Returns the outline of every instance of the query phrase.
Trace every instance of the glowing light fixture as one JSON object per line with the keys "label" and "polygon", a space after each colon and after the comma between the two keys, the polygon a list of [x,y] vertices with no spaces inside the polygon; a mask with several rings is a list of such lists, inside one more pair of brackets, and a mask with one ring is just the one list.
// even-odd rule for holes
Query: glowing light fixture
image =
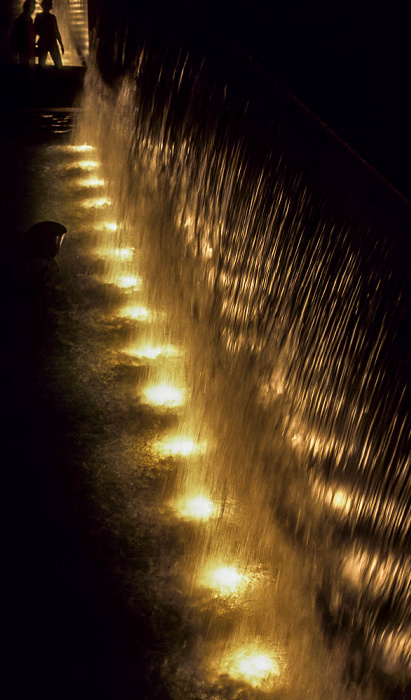
{"label": "glowing light fixture", "polygon": [[187,519],[202,520],[207,520],[217,515],[217,507],[210,499],[202,495],[197,495],[193,496],[184,497],[178,500],[175,505],[177,513],[182,517]]}
{"label": "glowing light fixture", "polygon": [[118,229],[118,224],[114,222],[107,221],[102,223],[101,223],[97,226],[98,230],[101,230],[109,232],[116,232]]}
{"label": "glowing light fixture", "polygon": [[160,384],[147,387],[144,392],[144,397],[150,404],[170,408],[181,406],[184,402],[185,398],[185,393],[183,389],[166,384]]}
{"label": "glowing light fixture", "polygon": [[100,197],[96,198],[93,198],[85,200],[81,203],[83,207],[88,209],[95,208],[100,208],[106,206],[111,205],[111,200],[107,197]]}
{"label": "glowing light fixture", "polygon": [[207,567],[204,571],[200,579],[200,584],[214,590],[217,596],[231,596],[239,593],[243,589],[244,589],[249,581],[248,577],[240,573],[236,567],[232,566],[217,566],[213,567]]}
{"label": "glowing light fixture", "polygon": [[97,169],[100,165],[101,164],[97,161],[89,160],[81,160],[83,161],[78,161],[70,166],[72,167],[76,167],[85,170],[92,170]]}
{"label": "glowing light fixture", "polygon": [[255,688],[268,689],[279,675],[281,671],[280,664],[273,654],[258,650],[251,647],[247,647],[239,650],[223,659],[222,670],[229,674],[233,679],[245,682]]}
{"label": "glowing light fixture", "polygon": [[208,244],[203,244],[202,249],[203,257],[206,259],[211,259],[214,253],[213,247]]}
{"label": "glowing light fixture", "polygon": [[352,504],[352,500],[344,489],[340,488],[334,490],[328,489],[326,493],[326,502],[333,508],[339,511],[343,512],[348,513],[350,509]]}
{"label": "glowing light fixture", "polygon": [[77,152],[81,153],[93,151],[95,150],[95,147],[85,143],[84,144],[74,145],[70,145],[62,146],[62,149],[68,152]]}
{"label": "glowing light fixture", "polygon": [[165,456],[188,456],[205,451],[205,446],[198,443],[191,438],[179,436],[173,436],[156,443],[156,450],[161,454]]}
{"label": "glowing light fixture", "polygon": [[95,150],[95,147],[88,144],[81,144],[77,145],[71,144],[63,144],[59,145],[54,145],[49,147],[49,150],[60,151],[68,153],[82,153],[89,152]]}
{"label": "glowing light fixture", "polygon": [[120,317],[132,319],[140,321],[148,320],[150,317],[150,313],[147,308],[140,306],[126,306],[121,309],[118,313]]}
{"label": "glowing light fixture", "polygon": [[126,353],[136,357],[147,359],[152,359],[154,360],[160,357],[170,358],[173,357],[178,357],[180,353],[179,352],[178,348],[171,345],[157,346],[145,345],[147,346],[132,347],[126,348]]}
{"label": "glowing light fixture", "polygon": [[101,187],[105,185],[105,183],[104,179],[91,177],[89,178],[79,180],[78,185],[84,187],[91,187],[89,188],[97,187]]}
{"label": "glowing light fixture", "polygon": [[104,248],[99,248],[95,251],[98,256],[105,258],[110,258],[124,262],[131,261],[133,258],[135,253],[135,249],[130,247],[117,248],[113,248],[103,247]]}
{"label": "glowing light fixture", "polygon": [[114,283],[119,287],[123,289],[133,289],[138,290],[141,286],[142,281],[139,277],[131,275],[121,275],[116,278]]}

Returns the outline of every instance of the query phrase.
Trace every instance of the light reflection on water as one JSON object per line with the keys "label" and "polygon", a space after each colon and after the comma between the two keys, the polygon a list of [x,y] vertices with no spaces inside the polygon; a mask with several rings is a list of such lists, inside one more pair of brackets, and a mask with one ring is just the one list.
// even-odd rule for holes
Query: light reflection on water
{"label": "light reflection on water", "polygon": [[232,565],[221,565],[214,563],[208,563],[199,574],[199,584],[204,587],[212,589],[213,595],[220,596],[237,596],[244,593],[250,581],[249,577],[238,570],[238,568]]}
{"label": "light reflection on water", "polygon": [[190,520],[206,521],[217,516],[219,511],[218,506],[207,496],[200,494],[194,494],[181,497],[177,499],[173,502],[173,506],[179,517]]}
{"label": "light reflection on water", "polygon": [[124,349],[124,352],[136,358],[155,360],[159,358],[176,358],[181,357],[181,350],[171,345],[146,345],[131,345]]}
{"label": "light reflection on water", "polygon": [[97,161],[89,159],[88,160],[84,159],[84,160],[67,163],[63,163],[59,164],[59,168],[63,170],[69,171],[73,171],[77,169],[91,171],[98,169],[100,167],[100,163]]}
{"label": "light reflection on water", "polygon": [[281,676],[282,669],[279,658],[268,649],[259,649],[257,645],[252,645],[241,647],[228,653],[221,659],[220,672],[226,673],[235,680],[242,681],[250,685],[255,688],[268,691],[274,687]]}
{"label": "light reflection on water", "polygon": [[84,179],[84,178],[77,181],[76,180],[76,185],[80,187],[93,188],[104,187],[105,183],[105,181],[100,178],[90,177],[86,179]]}
{"label": "light reflection on water", "polygon": [[[125,115],[130,108],[131,120],[113,130],[113,144],[105,144],[106,126],[114,121],[109,108],[97,126],[106,154],[101,170],[110,174],[110,191],[104,203],[112,202],[121,227],[134,230],[141,217],[147,230],[140,249],[137,237],[116,235],[115,246],[95,251],[109,260],[105,279],[135,296],[136,305],[117,310],[118,317],[159,323],[156,301],[166,311],[154,334],[161,341],[147,345],[130,331],[123,347],[142,362],[150,382],[135,389],[141,400],[155,409],[159,427],[165,412],[170,423],[158,429],[176,428],[175,436],[149,442],[155,468],[172,470],[171,495],[165,488],[165,498],[182,524],[196,531],[187,545],[187,574],[198,570],[198,561],[218,562],[202,571],[198,584],[209,590],[209,597],[238,596],[238,617],[233,624],[233,645],[227,640],[216,674],[269,693],[286,677],[294,700],[304,679],[307,697],[342,699],[347,693],[337,662],[346,652],[343,643],[335,653],[324,644],[311,593],[321,577],[321,567],[331,561],[340,578],[338,586],[356,588],[358,601],[385,595],[391,578],[400,581],[398,559],[342,551],[338,537],[341,524],[354,533],[367,504],[384,504],[385,511],[374,530],[381,534],[383,521],[394,527],[386,504],[400,502],[402,476],[398,474],[397,500],[383,498],[376,478],[378,445],[386,451],[388,443],[379,442],[377,414],[368,409],[380,377],[373,374],[383,348],[384,328],[377,335],[366,364],[366,334],[360,323],[362,285],[346,226],[316,219],[309,242],[304,239],[303,214],[311,205],[308,192],[287,191],[280,172],[268,196],[263,187],[264,173],[260,172],[250,202],[241,187],[247,169],[239,152],[211,150],[195,163],[186,139],[171,145],[157,142],[155,131],[135,143],[137,186],[124,180],[134,113],[134,86],[125,84],[118,97]],[[245,619],[251,584],[246,563],[254,556],[262,565],[280,570],[269,600],[257,602],[255,619]],[[386,649],[388,655],[404,658],[409,650],[406,629],[399,640],[387,625],[382,635],[372,626],[367,641]],[[172,347],[179,347],[189,380],[183,390],[172,372],[162,374],[169,382],[160,383],[153,365],[173,365]],[[165,189],[158,192],[156,174],[166,172],[170,148],[177,166],[169,174],[172,193],[178,192],[183,201],[163,203]],[[128,250],[131,241],[147,268],[148,286],[131,264],[120,269],[119,263],[135,261],[108,251]],[[305,513],[331,523],[321,542]],[[205,434],[217,435],[217,459],[208,459]],[[181,213],[181,237],[173,240],[173,221],[168,217],[173,210]],[[224,503],[229,502],[239,508],[230,530]],[[278,527],[272,523],[272,512],[291,509]],[[302,499],[283,506],[284,495],[297,493]],[[110,232],[110,222],[93,222],[94,227]],[[362,365],[358,377],[353,369],[352,356]],[[226,550],[239,554],[228,561],[222,556]],[[370,316],[379,305],[369,300]],[[362,478],[368,490],[365,496],[359,487]],[[144,296],[151,285],[150,305]],[[213,621],[222,637],[226,630]],[[349,625],[356,625],[354,607]],[[185,437],[182,425],[191,425]],[[160,411],[179,407],[181,412]],[[96,107],[91,108],[93,128]],[[399,590],[400,602],[408,597]],[[222,211],[213,210],[217,200]],[[174,284],[184,289],[176,294]],[[265,642],[259,645],[262,629]]]}
{"label": "light reflection on water", "polygon": [[96,197],[94,198],[85,199],[81,201],[81,206],[87,209],[91,209],[96,208],[96,209],[109,206],[112,203],[109,197]]}
{"label": "light reflection on water", "polygon": [[183,406],[185,399],[185,389],[165,383],[155,384],[146,387],[143,392],[143,398],[150,404],[154,406],[169,408],[173,408]]}
{"label": "light reflection on water", "polygon": [[131,319],[141,321],[147,321],[151,318],[152,314],[146,307],[137,305],[127,305],[118,310],[116,313],[119,317]]}
{"label": "light reflection on water", "polygon": [[100,247],[95,251],[97,255],[106,258],[111,258],[116,261],[131,261],[135,254],[135,249],[131,247],[119,247],[115,248],[105,247]]}
{"label": "light reflection on water", "polygon": [[182,435],[167,436],[162,440],[155,443],[154,448],[155,451],[164,456],[174,456],[187,457],[193,455],[204,454],[206,450],[206,443],[199,443],[192,438]]}

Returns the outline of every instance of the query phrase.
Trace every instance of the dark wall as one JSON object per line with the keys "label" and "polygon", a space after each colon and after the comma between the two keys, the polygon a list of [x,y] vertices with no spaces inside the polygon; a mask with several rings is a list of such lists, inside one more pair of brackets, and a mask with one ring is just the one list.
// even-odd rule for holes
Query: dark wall
{"label": "dark wall", "polygon": [[100,60],[107,74],[123,72],[119,49],[127,35],[126,64],[133,60],[133,48],[144,36],[154,36],[165,43],[190,45],[192,50],[205,53],[219,45],[223,51],[239,51],[253,58],[281,82],[406,196],[411,199],[411,180],[409,176],[411,108],[408,99],[408,84],[411,59],[407,34],[408,26],[405,5],[395,2],[385,7],[366,1],[349,0],[339,5],[321,0],[309,3],[295,0],[279,3],[261,0],[247,3],[230,0],[208,2],[201,5],[193,0],[177,0],[171,3],[160,0],[144,3],[133,0],[89,0],[91,24],[98,27],[100,39]]}
{"label": "dark wall", "polygon": [[411,106],[408,99],[408,89],[411,54],[409,47],[407,10],[404,4],[395,0],[388,6],[381,6],[368,0],[349,0],[339,5],[321,0],[306,2],[300,0],[278,3],[262,0],[247,3],[230,0],[208,2],[201,5],[193,0],[156,1],[144,3],[133,0],[89,0],[91,20],[98,28],[101,44],[100,59],[106,73],[115,74],[124,70],[118,49],[127,35],[126,63],[133,60],[133,48],[143,37],[154,36],[165,44],[187,45],[205,55],[218,47],[226,53],[239,51],[253,58],[295,95],[407,197],[411,200],[411,179],[409,174]]}

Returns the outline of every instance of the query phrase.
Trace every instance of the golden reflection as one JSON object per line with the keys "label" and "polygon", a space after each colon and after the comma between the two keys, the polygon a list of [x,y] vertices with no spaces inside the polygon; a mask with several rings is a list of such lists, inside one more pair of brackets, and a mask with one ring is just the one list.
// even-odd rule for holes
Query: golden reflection
{"label": "golden reflection", "polygon": [[79,180],[77,184],[82,187],[91,187],[89,188],[97,187],[101,187],[105,185],[105,183],[104,179],[91,177],[89,178],[84,178]]}
{"label": "golden reflection", "polygon": [[353,499],[345,488],[336,484],[327,486],[319,481],[315,481],[312,486],[312,491],[315,498],[324,504],[344,515],[348,515],[353,505]]}
{"label": "golden reflection", "polygon": [[89,152],[95,150],[95,147],[88,144],[82,144],[78,145],[67,145],[62,147],[62,150],[64,150],[68,152],[80,152],[78,153]]}
{"label": "golden reflection", "polygon": [[120,275],[115,279],[114,284],[123,289],[134,289],[136,290],[141,288],[142,281],[140,277],[132,275]]}
{"label": "golden reflection", "polygon": [[148,309],[142,306],[127,306],[120,309],[116,314],[121,317],[140,321],[144,321],[149,319],[151,314]]}
{"label": "golden reflection", "polygon": [[181,353],[180,353],[179,349],[174,346],[170,345],[156,346],[148,345],[143,346],[133,347],[127,347],[124,351],[128,354],[135,357],[154,360],[160,357],[169,358],[175,357],[179,357]]}
{"label": "golden reflection", "polygon": [[243,593],[249,582],[249,578],[243,574],[234,566],[220,565],[207,565],[203,571],[199,580],[200,585],[214,590],[216,596],[233,596]]}
{"label": "golden reflection", "polygon": [[107,221],[99,224],[96,227],[98,230],[110,232],[116,232],[118,229],[118,224],[114,222]]}
{"label": "golden reflection", "polygon": [[347,555],[344,560],[342,566],[342,574],[345,581],[355,587],[366,590],[368,595],[379,596],[383,595],[388,589],[393,580],[398,579],[409,580],[410,576],[411,563],[409,560],[401,561],[392,554],[383,557],[364,548],[356,550],[354,547]]}
{"label": "golden reflection", "polygon": [[221,670],[235,680],[242,681],[256,688],[267,690],[274,684],[276,678],[280,676],[281,670],[279,660],[270,651],[256,649],[251,646],[241,648],[222,659]]}
{"label": "golden reflection", "polygon": [[100,167],[100,163],[96,161],[90,160],[75,161],[77,162],[62,165],[61,167],[66,170],[72,170],[79,169],[89,171],[94,170]]}
{"label": "golden reflection", "polygon": [[56,150],[68,153],[80,153],[91,152],[96,148],[88,144],[71,145],[69,144],[62,144],[58,145],[50,146],[49,149],[56,151]]}
{"label": "golden reflection", "polygon": [[172,408],[180,406],[185,402],[185,393],[183,389],[163,383],[165,384],[153,385],[146,388],[143,394],[148,403],[157,406]]}
{"label": "golden reflection", "polygon": [[177,500],[174,505],[178,515],[182,518],[196,520],[208,520],[217,515],[217,506],[207,497],[203,495],[194,495],[183,497]]}
{"label": "golden reflection", "polygon": [[205,451],[205,445],[197,443],[194,439],[177,435],[166,438],[163,440],[156,443],[155,448],[159,453],[165,456],[189,456],[195,454],[201,453]]}
{"label": "golden reflection", "polygon": [[119,247],[115,248],[100,248],[96,250],[97,254],[102,257],[106,257],[121,261],[130,261],[133,259],[135,252],[135,248],[129,247]]}
{"label": "golden reflection", "polygon": [[81,201],[81,206],[88,209],[95,208],[100,208],[102,207],[111,205],[111,200],[107,197],[95,197],[97,198],[93,198],[87,199],[82,202]]}
{"label": "golden reflection", "polygon": [[214,253],[213,247],[206,243],[204,243],[202,247],[202,253],[204,258],[208,260],[211,259]]}

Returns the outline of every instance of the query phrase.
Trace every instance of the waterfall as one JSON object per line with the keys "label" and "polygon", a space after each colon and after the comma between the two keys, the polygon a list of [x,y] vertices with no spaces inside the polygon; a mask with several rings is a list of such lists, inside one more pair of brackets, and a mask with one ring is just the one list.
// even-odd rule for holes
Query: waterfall
{"label": "waterfall", "polygon": [[[400,250],[411,221],[406,205],[274,85],[265,86],[276,94],[278,111],[260,126],[252,107],[240,101],[227,85],[215,80],[207,62],[197,62],[188,54],[159,52],[147,45],[138,53],[132,69],[112,87],[103,81],[96,66],[90,64],[76,139],[94,146],[119,227],[115,236],[119,250],[138,250],[138,273],[144,280],[145,307],[160,309],[157,323],[161,326],[169,375],[184,389],[185,407],[179,418],[177,436],[193,435],[196,447],[167,448],[173,459],[161,496],[184,516],[183,495],[197,499],[200,525],[185,533],[184,555],[172,565],[164,552],[162,562],[179,584],[164,578],[164,586],[178,587],[190,621],[201,619],[199,636],[192,649],[185,648],[185,662],[206,667],[213,680],[209,686],[198,684],[192,697],[260,697],[259,692],[275,697],[383,697],[391,682],[407,685],[411,672],[409,596],[410,415],[409,411],[407,322],[408,278]],[[251,652],[235,662],[232,649],[254,644],[256,639],[276,652],[254,675],[261,680],[245,690],[229,684],[247,677],[244,671],[235,675],[232,668],[245,667]],[[186,697],[184,662],[175,660],[180,676],[173,686],[176,697]],[[137,331],[138,357],[156,357],[155,349],[141,351],[141,342],[152,341],[152,332]],[[169,394],[167,408],[179,407],[181,394]],[[215,568],[226,577],[214,585],[209,582]],[[149,370],[160,383],[166,379],[162,368]],[[130,343],[136,343],[136,330],[128,330]],[[225,595],[209,594],[213,586]],[[239,561],[236,570],[225,562]]]}

